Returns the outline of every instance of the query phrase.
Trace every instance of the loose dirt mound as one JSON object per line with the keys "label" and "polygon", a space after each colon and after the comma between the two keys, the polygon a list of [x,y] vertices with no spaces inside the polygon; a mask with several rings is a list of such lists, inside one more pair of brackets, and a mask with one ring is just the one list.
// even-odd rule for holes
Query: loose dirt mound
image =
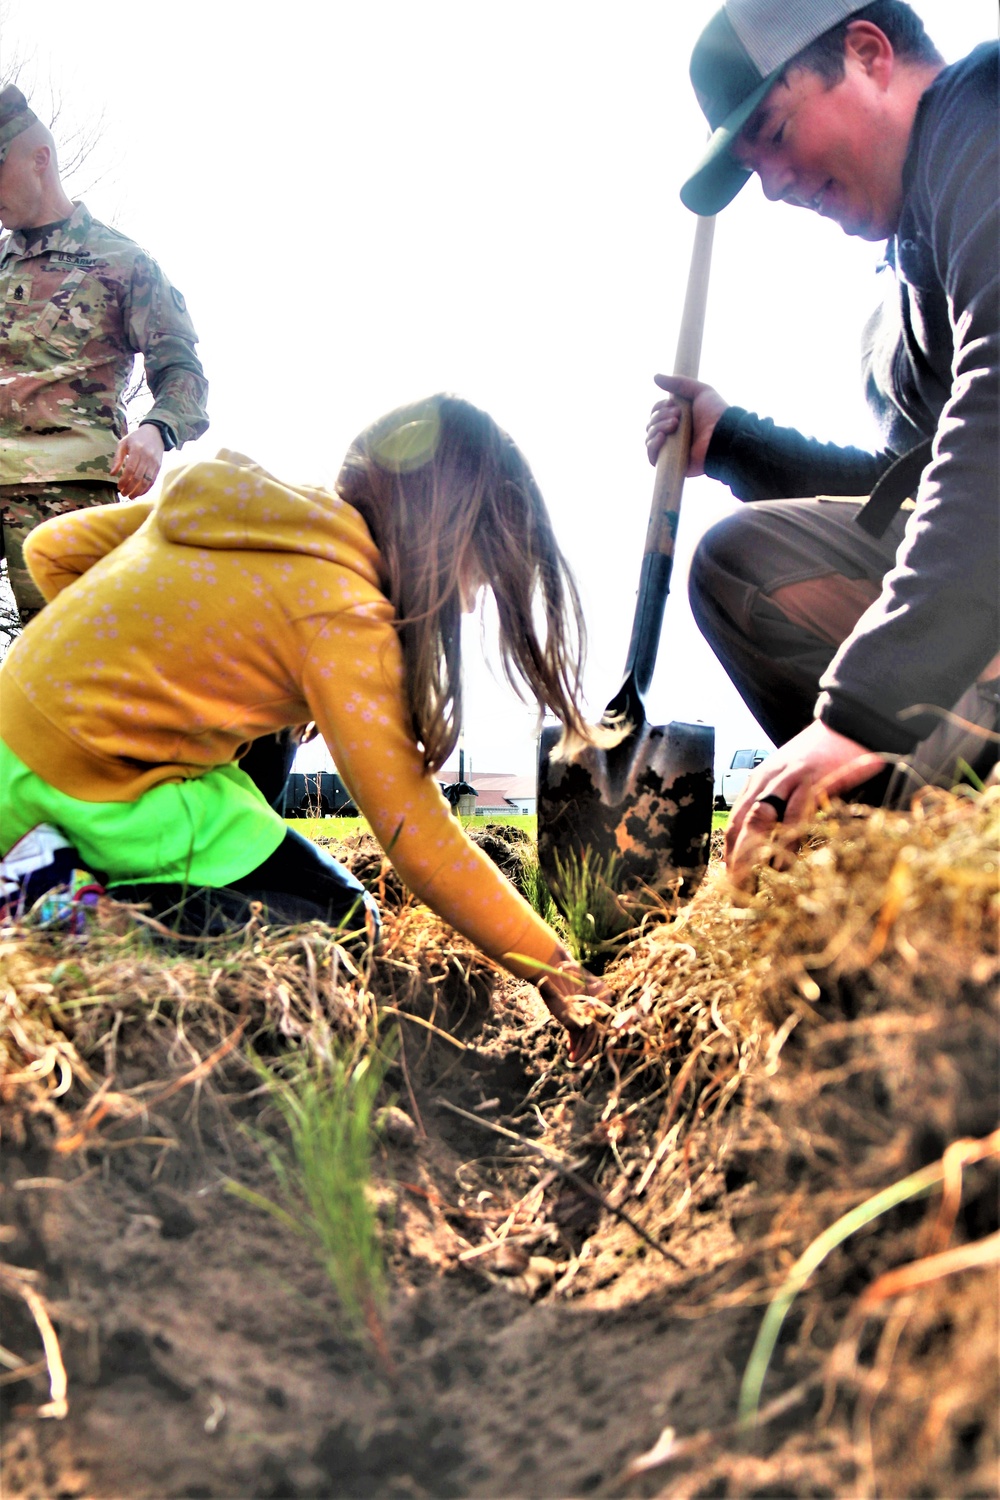
{"label": "loose dirt mound", "polygon": [[[142,946],[106,912],[83,940],[12,930],[0,946],[3,1161],[5,1494],[127,1496],[992,1495],[997,1489],[997,940],[998,793],[976,799],[934,798],[909,815],[830,810],[786,871],[767,870],[754,897],[737,899],[717,870],[680,920],[638,935],[607,973],[617,998],[600,1061],[575,1072],[533,989],[505,978],[404,894],[387,888],[384,954],[361,966],[319,929],[247,934],[174,956]],[[394,1027],[399,1037],[387,1084],[398,1100],[377,1145],[375,1186],[393,1285],[382,1354],[351,1339],[326,1275],[290,1228],[226,1191],[227,1179],[274,1198],[278,1186],[261,1141],[283,1139],[261,1068],[369,1042]],[[806,1248],[836,1221],[910,1177],[920,1186],[830,1249],[793,1301],[765,1374],[756,1432],[736,1431],[738,1390],[766,1308]],[[59,1397],[59,1350],[69,1378],[65,1418],[39,1418],[37,1408]]]}
{"label": "loose dirt mound", "polygon": [[[356,833],[345,839],[329,836],[319,836],[316,842],[349,868],[382,903],[396,907],[406,900],[409,894],[372,834]],[[467,830],[469,838],[485,852],[519,890],[523,890],[523,877],[526,858],[534,846],[526,831],[516,826],[496,822],[473,826]]]}

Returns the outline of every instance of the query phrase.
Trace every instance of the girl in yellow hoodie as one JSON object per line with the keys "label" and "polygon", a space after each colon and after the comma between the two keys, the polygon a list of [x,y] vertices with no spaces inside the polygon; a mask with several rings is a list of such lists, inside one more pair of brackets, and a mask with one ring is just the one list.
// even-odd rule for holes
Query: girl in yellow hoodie
{"label": "girl in yellow hoodie", "polygon": [[579,708],[582,625],[579,602],[537,486],[521,453],[488,415],[456,397],[436,396],[383,417],[352,444],[333,492],[282,483],[238,454],[226,452],[168,475],[160,499],[77,511],[51,520],[30,534],[25,557],[48,607],[23,633],[0,667],[0,855],[40,823],[56,827],[115,894],[165,912],[184,893],[187,923],[205,920],[189,893],[207,890],[218,905],[261,899],[276,919],[341,921],[366,898],[351,875],[287,827],[237,764],[252,741],[315,719],[345,784],[408,887],[512,973],[533,978],[577,1051],[583,1040],[566,997],[604,988],[570,960],[556,936],[464,834],[434,777],[455,746],[461,717],[460,617],[485,583],[496,597],[504,674],[558,716],[573,737],[592,737]]}

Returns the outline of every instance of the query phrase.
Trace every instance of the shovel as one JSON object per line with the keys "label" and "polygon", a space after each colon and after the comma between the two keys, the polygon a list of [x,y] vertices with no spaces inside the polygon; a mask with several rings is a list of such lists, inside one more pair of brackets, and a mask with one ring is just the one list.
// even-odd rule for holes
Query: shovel
{"label": "shovel", "polygon": [[[537,798],[539,864],[558,900],[568,870],[581,861],[608,872],[608,881],[618,895],[652,891],[672,905],[691,897],[704,874],[709,856],[714,785],[714,729],[708,725],[676,722],[656,727],[648,723],[643,700],[652,676],[670,580],[683,483],[689,457],[692,424],[689,404],[682,403],[681,422],[659,453],[634,618],[622,686],[607,706],[601,722],[628,724],[626,736],[609,751],[590,746],[568,761],[552,756],[562,732],[558,725],[542,730],[539,746]],[[699,365],[715,219],[699,218],[697,225],[673,373],[696,377]]]}

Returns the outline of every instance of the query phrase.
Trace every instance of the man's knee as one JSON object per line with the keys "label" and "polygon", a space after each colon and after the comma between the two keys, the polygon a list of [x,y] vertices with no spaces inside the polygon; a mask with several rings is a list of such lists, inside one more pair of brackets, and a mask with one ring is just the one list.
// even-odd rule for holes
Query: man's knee
{"label": "man's knee", "polygon": [[717,614],[721,607],[732,615],[736,595],[745,606],[747,583],[740,565],[746,561],[747,545],[747,530],[743,514],[737,511],[709,527],[696,545],[689,569],[688,588],[689,601],[696,620],[703,630],[708,618]]}

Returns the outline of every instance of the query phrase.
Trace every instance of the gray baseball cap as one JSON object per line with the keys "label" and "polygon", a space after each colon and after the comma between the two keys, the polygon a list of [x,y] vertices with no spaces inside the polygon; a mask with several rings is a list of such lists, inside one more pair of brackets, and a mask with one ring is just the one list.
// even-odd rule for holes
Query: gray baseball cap
{"label": "gray baseball cap", "polygon": [[713,132],[707,150],[697,168],[681,189],[682,203],[699,215],[713,215],[732,201],[751,175],[737,164],[731,152],[733,142],[780,75],[787,63],[818,37],[865,6],[856,0],[727,0],[701,33],[692,55],[689,74],[699,102]]}
{"label": "gray baseball cap", "polygon": [[37,118],[28,106],[25,96],[15,85],[9,85],[0,91],[0,165],[4,161],[11,144],[16,137],[36,122]]}

